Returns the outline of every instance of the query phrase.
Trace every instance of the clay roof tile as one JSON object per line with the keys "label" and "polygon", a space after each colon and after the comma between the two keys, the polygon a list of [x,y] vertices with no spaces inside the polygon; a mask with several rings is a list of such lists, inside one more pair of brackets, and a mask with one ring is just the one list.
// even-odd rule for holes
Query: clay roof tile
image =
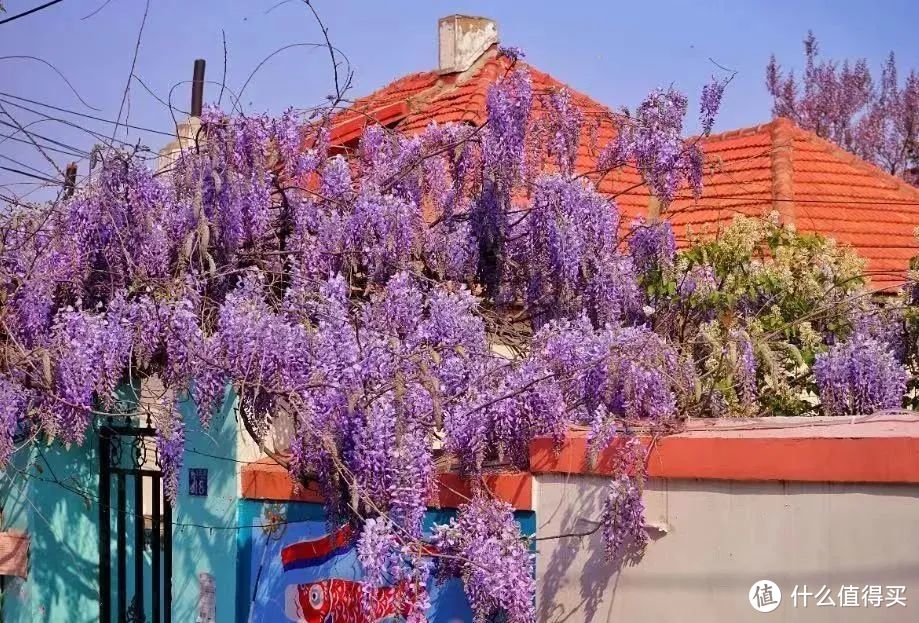
{"label": "clay roof tile", "polygon": [[[817,232],[854,246],[868,261],[873,283],[880,288],[902,284],[910,257],[919,252],[913,231],[919,221],[919,190],[808,131],[802,129],[787,119],[776,119],[768,123],[715,134],[701,138],[707,164],[703,193],[697,198],[685,189],[667,209],[678,238],[685,241],[688,233],[721,227],[739,214],[756,217],[776,211],[800,230]],[[487,88],[511,66],[492,49],[463,74],[414,73],[358,100],[335,120],[336,126],[363,118],[362,124],[389,114],[387,124],[409,133],[422,131],[432,120],[440,123],[464,121],[479,124],[484,123]],[[615,112],[536,68],[529,67],[536,94],[567,88],[591,124],[599,126],[592,132],[584,130],[576,162],[579,173],[594,171],[598,151],[592,143],[599,137],[601,144],[613,136]],[[634,169],[628,167],[608,174],[598,181],[598,190],[615,197],[625,222],[647,212],[649,193]],[[393,105],[404,101],[402,108]]]}

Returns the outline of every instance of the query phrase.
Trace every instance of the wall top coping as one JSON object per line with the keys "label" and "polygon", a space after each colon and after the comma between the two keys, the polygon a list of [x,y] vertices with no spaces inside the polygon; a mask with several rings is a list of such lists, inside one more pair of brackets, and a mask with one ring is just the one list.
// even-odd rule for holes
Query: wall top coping
{"label": "wall top coping", "polygon": [[[683,431],[655,439],[649,455],[648,474],[650,478],[750,481],[783,481],[853,483],[919,483],[919,415],[905,411],[852,417],[825,417],[698,419],[688,422]],[[573,427],[558,448],[550,438],[537,438],[530,444],[530,472],[496,472],[485,474],[484,483],[493,495],[520,510],[534,510],[534,475],[555,474],[608,476],[613,473],[619,446],[614,443],[591,462],[587,450],[587,430]],[[322,498],[315,489],[297,487],[289,478],[286,470],[270,458],[243,466],[241,476],[241,497],[248,499],[319,502]],[[455,508],[472,495],[470,482],[454,473],[440,473],[431,500],[431,508]],[[651,438],[643,437],[644,444],[652,445]]]}

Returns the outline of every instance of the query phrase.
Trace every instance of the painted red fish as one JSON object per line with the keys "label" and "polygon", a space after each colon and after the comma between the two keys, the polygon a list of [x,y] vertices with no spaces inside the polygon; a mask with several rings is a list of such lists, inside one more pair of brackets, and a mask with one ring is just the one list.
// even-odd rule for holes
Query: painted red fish
{"label": "painted red fish", "polygon": [[360,582],[342,579],[327,579],[312,583],[287,586],[285,613],[289,619],[298,623],[375,623],[392,619],[406,618],[411,611],[411,600],[407,599],[410,589],[408,582],[403,582],[391,587],[377,588],[371,613],[365,612],[362,602],[362,587]]}

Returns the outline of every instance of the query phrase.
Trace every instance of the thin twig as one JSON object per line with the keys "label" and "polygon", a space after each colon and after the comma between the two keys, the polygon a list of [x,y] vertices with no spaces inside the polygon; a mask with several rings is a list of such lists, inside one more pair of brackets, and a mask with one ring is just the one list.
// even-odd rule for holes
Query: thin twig
{"label": "thin twig", "polygon": [[150,0],[146,0],[144,12],[138,32],[130,69],[123,93],[118,113],[115,120],[115,127],[111,138],[113,142],[115,139],[130,89],[131,82],[134,75],[143,33],[145,26],[149,10]]}

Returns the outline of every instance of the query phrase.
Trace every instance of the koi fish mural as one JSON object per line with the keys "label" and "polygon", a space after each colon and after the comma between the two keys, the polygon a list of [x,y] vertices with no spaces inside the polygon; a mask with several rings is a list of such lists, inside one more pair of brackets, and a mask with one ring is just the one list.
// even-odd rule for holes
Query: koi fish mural
{"label": "koi fish mural", "polygon": [[[408,613],[405,609],[407,590],[407,583],[401,583],[395,586],[377,588],[372,601],[372,612],[366,612],[362,602],[362,586],[359,581],[331,578],[309,583],[287,585],[285,592],[285,614],[289,620],[298,623],[372,623],[406,617]],[[280,557],[284,571],[314,567],[329,561],[331,557],[347,553],[352,548],[355,535],[351,526],[346,524],[328,534],[318,538],[300,541],[282,548]]]}
{"label": "koi fish mural", "polygon": [[[245,500],[241,505],[240,523],[252,524],[252,528],[240,533],[240,551],[245,561],[241,566],[239,582],[243,589],[238,592],[237,621],[251,623],[402,623],[413,613],[405,611],[413,601],[411,592],[417,589],[411,582],[376,588],[369,613],[364,609],[361,579],[365,576],[356,551],[357,531],[347,524],[329,530],[322,506],[310,503],[291,503],[284,506],[282,529],[268,533],[261,527],[266,523],[264,503]],[[427,587],[430,606],[424,613],[428,623],[469,623],[473,618],[460,578],[439,582],[431,581]],[[448,512],[429,511],[429,525],[449,521]],[[527,529],[535,532],[535,519],[529,517]]]}
{"label": "koi fish mural", "polygon": [[296,623],[372,623],[401,620],[407,617],[409,613],[410,602],[407,598],[410,590],[405,582],[389,587],[377,588],[373,597],[371,611],[366,613],[362,603],[362,587],[360,582],[341,579],[328,579],[306,584],[293,584],[286,587],[285,604],[285,613],[288,619]]}

